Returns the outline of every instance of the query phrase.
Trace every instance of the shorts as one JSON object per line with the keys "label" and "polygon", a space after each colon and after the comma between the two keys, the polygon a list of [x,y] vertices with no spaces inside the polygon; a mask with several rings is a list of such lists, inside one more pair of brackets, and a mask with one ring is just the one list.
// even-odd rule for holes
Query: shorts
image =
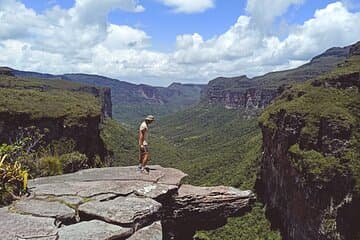
{"label": "shorts", "polygon": [[143,148],[139,147],[141,155],[142,154],[150,152],[149,151],[148,145],[144,145],[144,147]]}

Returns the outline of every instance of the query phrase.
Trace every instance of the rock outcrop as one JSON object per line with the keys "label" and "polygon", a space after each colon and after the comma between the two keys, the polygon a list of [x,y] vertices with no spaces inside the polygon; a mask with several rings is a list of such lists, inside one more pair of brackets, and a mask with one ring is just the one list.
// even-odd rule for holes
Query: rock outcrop
{"label": "rock outcrop", "polygon": [[15,202],[10,206],[0,209],[0,225],[1,239],[24,239],[41,236],[45,239],[127,239],[136,240],[145,239],[150,240],[173,239],[190,240],[197,229],[210,229],[224,224],[228,216],[240,215],[251,208],[251,204],[255,198],[251,191],[241,191],[234,188],[221,186],[215,187],[198,187],[187,185],[181,185],[181,180],[187,175],[178,170],[156,166],[150,166],[150,173],[146,174],[139,172],[136,167],[119,167],[83,170],[75,173],[35,179],[29,182],[29,195]]}
{"label": "rock outcrop", "polygon": [[239,109],[244,110],[247,115],[259,113],[258,109],[262,110],[265,107],[270,104],[271,101],[283,91],[284,86],[296,83],[301,83],[305,81],[321,75],[328,72],[346,59],[350,51],[360,51],[353,45],[342,48],[338,47],[332,48],[315,57],[309,62],[297,68],[288,70],[268,73],[262,76],[251,78],[246,77],[248,76],[241,76],[228,78],[224,77],[220,77],[213,80],[203,89],[201,96],[202,102],[208,104],[218,104],[230,109]]}
{"label": "rock outcrop", "polygon": [[0,75],[14,76],[14,75],[11,70],[10,68],[4,67],[0,67]]}
{"label": "rock outcrop", "polygon": [[[353,56],[328,74],[306,83],[287,89],[273,104],[268,107],[260,118],[260,124],[263,135],[263,155],[257,189],[260,198],[267,206],[267,211],[273,224],[279,226],[284,239],[297,240],[317,239],[326,240],[351,240],[360,239],[360,158],[359,154],[360,144],[360,109],[359,84],[360,60],[359,56]],[[353,55],[358,52],[354,46]]]}
{"label": "rock outcrop", "polygon": [[223,78],[218,78],[213,80],[209,82],[208,86],[203,90],[202,95],[202,101],[211,104],[220,104],[229,109],[240,109],[251,110],[262,109],[270,103],[272,99],[276,96],[277,91],[257,88],[252,84],[250,79],[245,76],[240,76],[242,77],[229,79]]}
{"label": "rock outcrop", "polygon": [[25,113],[0,112],[0,142],[9,143],[9,139],[14,136],[19,129],[19,127],[26,128],[33,126],[37,127],[41,132],[45,129],[47,131],[43,139],[45,143],[49,143],[54,140],[65,139],[74,140],[76,144],[75,149],[76,150],[87,155],[89,159],[93,159],[95,155],[99,155],[102,159],[109,154],[104,145],[103,141],[100,135],[100,126],[102,115],[82,117],[77,120],[79,124],[73,125],[67,125],[65,118],[51,118],[45,117],[36,119],[32,118],[31,114]]}
{"label": "rock outcrop", "polygon": [[100,100],[102,107],[101,106],[102,114],[102,118],[108,117],[112,117],[112,107],[111,94],[111,90],[110,88],[100,87],[86,86],[82,86],[75,90],[77,91],[86,92],[91,94],[100,99]]}
{"label": "rock outcrop", "polygon": [[[101,135],[101,124],[106,117],[112,117],[111,93],[109,88],[94,87],[62,80],[50,80],[31,78],[18,78],[13,75],[13,70],[8,68],[0,68],[0,90],[8,94],[10,97],[3,99],[0,109],[0,142],[10,144],[16,141],[15,139],[23,134],[19,129],[35,128],[45,135],[41,140],[43,147],[55,141],[63,140],[68,141],[74,140],[74,150],[87,155],[88,159],[93,159],[98,155],[103,161],[109,154],[104,144]],[[61,101],[68,103],[63,105],[56,105],[58,101],[51,97],[62,95]],[[76,100],[70,100],[69,96]],[[33,148],[39,147],[39,144]],[[17,98],[14,94],[18,94]],[[92,164],[92,160],[88,164]]]}

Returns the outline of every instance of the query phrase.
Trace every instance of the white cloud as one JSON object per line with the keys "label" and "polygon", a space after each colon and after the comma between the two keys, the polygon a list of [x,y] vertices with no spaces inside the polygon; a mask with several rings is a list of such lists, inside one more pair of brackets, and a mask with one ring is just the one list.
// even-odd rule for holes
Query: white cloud
{"label": "white cloud", "polygon": [[157,0],[161,2],[165,5],[174,9],[175,12],[182,13],[196,13],[203,12],[215,6],[215,0]]}
{"label": "white cloud", "polygon": [[118,25],[110,24],[108,27],[108,33],[106,38],[104,42],[102,42],[102,45],[111,50],[117,49],[136,48],[144,48],[149,46],[150,44],[150,38],[145,32],[138,29],[135,29],[125,25]]}
{"label": "white cloud", "polygon": [[291,67],[295,67],[300,65],[329,48],[335,46],[342,46],[350,44],[360,40],[360,28],[357,26],[360,21],[360,13],[350,13],[340,1],[336,3],[329,4],[326,8],[316,11],[313,18],[309,19],[301,25],[295,26],[285,39],[283,40],[276,36],[263,34],[261,30],[252,26],[252,17],[240,16],[237,22],[225,33],[217,37],[207,40],[203,40],[202,36],[198,34],[177,36],[177,50],[174,54],[174,60],[180,64],[185,64],[195,66],[199,69],[203,76],[208,76],[208,80],[222,74],[226,75],[247,74],[251,76],[257,75],[271,71],[285,69]]}
{"label": "white cloud", "polygon": [[168,85],[170,81],[204,82],[219,76],[233,76],[246,74],[252,76],[272,71],[295,67],[307,61],[312,57],[333,46],[344,46],[360,40],[360,12],[351,12],[340,2],[330,4],[326,7],[315,12],[314,16],[300,25],[292,26],[290,32],[284,37],[264,33],[261,28],[253,27],[254,16],[240,16],[234,25],[221,35],[206,39],[198,33],[179,35],[176,39],[176,48],[173,52],[163,53],[151,49],[151,37],[143,30],[124,25],[118,25],[107,22],[107,15],[111,9],[120,8],[125,10],[138,11],[139,6],[136,1],[106,0],[106,8],[98,10],[97,1],[93,1],[95,5],[90,4],[89,1],[79,0],[72,9],[63,9],[56,6],[40,14],[26,7],[16,0],[0,0],[0,65],[10,66],[19,69],[55,73],[79,72],[99,74],[131,81],[161,85]]}
{"label": "white cloud", "polygon": [[360,20],[360,13],[352,13],[347,10],[341,2],[337,2],[328,5],[326,8],[316,11],[314,17],[308,20],[302,25],[297,27],[285,40],[280,47],[288,57],[302,60],[307,59],[321,51],[334,46],[340,46],[344,44],[354,42],[360,40],[360,30],[359,26]]}
{"label": "white cloud", "polygon": [[301,4],[306,0],[248,0],[246,8],[247,12],[252,16],[252,20],[255,26],[259,28],[263,31],[271,26],[275,18],[283,15],[288,9],[292,5],[296,5]]}
{"label": "white cloud", "polygon": [[73,17],[75,21],[77,21],[86,25],[93,24],[102,24],[106,23],[107,16],[110,10],[119,9],[132,12],[140,12],[144,11],[144,7],[138,4],[133,0],[104,0],[100,1],[88,0],[76,0],[75,6],[68,13]]}

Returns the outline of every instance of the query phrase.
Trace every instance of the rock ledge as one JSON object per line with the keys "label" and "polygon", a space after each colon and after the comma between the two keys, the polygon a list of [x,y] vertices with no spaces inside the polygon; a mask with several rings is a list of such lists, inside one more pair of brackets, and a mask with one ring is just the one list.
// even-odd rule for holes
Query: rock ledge
{"label": "rock ledge", "polygon": [[187,175],[176,169],[155,165],[150,167],[150,174],[140,173],[135,166],[94,169],[89,169],[70,174],[40,178],[29,181],[30,195],[14,203],[10,206],[0,209],[0,225],[1,239],[9,239],[9,240],[34,238],[49,239],[91,239],[95,240],[116,239],[149,239],[153,240],[170,239],[190,239],[195,230],[220,226],[225,223],[228,216],[240,215],[251,208],[251,203],[256,199],[251,191],[241,191],[235,188],[222,186],[214,187],[197,187],[189,185],[181,185],[181,180]]}

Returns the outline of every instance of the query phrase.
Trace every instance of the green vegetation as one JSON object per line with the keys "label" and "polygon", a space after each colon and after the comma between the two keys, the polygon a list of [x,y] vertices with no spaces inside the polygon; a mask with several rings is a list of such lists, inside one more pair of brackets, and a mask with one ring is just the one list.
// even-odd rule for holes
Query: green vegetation
{"label": "green vegetation", "polygon": [[[255,180],[260,166],[261,150],[261,133],[255,118],[247,118],[242,112],[225,109],[221,106],[213,106],[199,105],[156,121],[150,137],[152,142],[164,141],[173,145],[175,149],[170,148],[168,152],[173,152],[173,156],[169,158],[164,157],[152,158],[152,162],[166,166],[177,167],[190,175],[185,181],[191,184],[204,186],[215,185],[230,185],[242,189],[254,189]],[[281,239],[278,232],[271,230],[269,223],[265,216],[264,207],[258,202],[253,210],[242,217],[229,219],[228,224],[214,231],[202,231],[197,234],[197,239],[209,239],[213,240],[228,239]],[[157,147],[152,145],[155,151]]]}
{"label": "green vegetation", "polygon": [[[55,155],[47,153],[40,157],[42,155],[37,155],[41,158],[38,159],[39,163],[37,164],[38,168],[37,175],[42,176],[48,176],[59,175],[65,173],[71,173],[88,167],[88,159],[85,154],[82,154],[76,151],[72,151],[74,152],[65,153],[61,155]],[[33,173],[34,175],[34,170]]]}
{"label": "green vegetation", "polygon": [[[165,139],[175,146],[180,155],[173,161],[170,159],[166,161],[166,164],[180,169],[189,174],[188,181],[196,185],[204,185],[225,184],[243,188],[252,188],[256,175],[256,170],[259,158],[261,137],[259,129],[254,119],[244,119],[242,113],[235,111],[227,110],[220,106],[209,106],[200,105],[160,120],[158,124],[155,124],[154,134],[162,139]],[[159,161],[164,164],[161,159],[154,159],[155,162]]]}
{"label": "green vegetation", "polygon": [[29,128],[19,128],[15,141],[12,145],[2,144],[0,147],[0,206],[8,205],[15,199],[16,199],[26,191],[28,174],[30,177],[49,176],[76,171],[87,166],[87,159],[85,155],[74,151],[74,142],[66,139],[56,140],[45,146],[41,146],[42,142],[41,140],[47,134],[42,132],[34,127]]}
{"label": "green vegetation", "polygon": [[21,164],[13,158],[13,154],[18,148],[17,146],[13,146],[4,144],[0,146],[0,207],[7,205],[19,196],[26,192],[27,185],[27,181],[28,175],[27,171],[23,168]]}
{"label": "green vegetation", "polygon": [[[150,164],[160,164],[166,167],[174,167],[182,170],[190,175],[184,182],[196,185],[206,186],[213,185],[229,185],[243,189],[253,189],[259,167],[261,155],[261,132],[257,125],[256,118],[246,118],[241,112],[225,109],[221,106],[211,106],[199,105],[170,116],[156,120],[150,128]],[[271,230],[269,223],[265,216],[264,207],[258,202],[253,210],[242,217],[230,219],[228,224],[218,230],[209,232],[203,231],[197,234],[203,237],[214,240],[221,239],[228,239],[231,235],[235,239],[280,239],[279,233]],[[137,141],[137,128],[127,128],[113,120],[107,119],[104,124],[102,131],[102,136],[107,147],[114,152],[114,165],[118,166],[125,165],[133,165],[137,163],[138,150]]]}
{"label": "green vegetation", "polygon": [[124,166],[133,165],[137,164],[137,142],[136,133],[131,131],[120,124],[115,120],[109,119],[105,119],[102,128],[101,132],[101,136],[104,142],[107,149],[113,152],[114,158],[113,165],[118,166]]}
{"label": "green vegetation", "polygon": [[[326,183],[332,180],[337,176],[342,175],[348,175],[349,171],[356,182],[354,192],[360,193],[360,159],[359,155],[360,143],[360,109],[359,80],[350,76],[359,76],[360,68],[360,56],[353,56],[340,65],[332,71],[316,79],[307,82],[301,85],[296,85],[286,90],[278,99],[275,103],[269,106],[260,118],[260,123],[275,132],[284,128],[279,123],[291,118],[296,118],[300,129],[299,143],[306,142],[304,146],[296,144],[289,149],[292,163],[297,170],[306,178],[308,182]],[[324,151],[323,149],[332,144],[334,139],[338,142],[343,142],[344,150],[335,154],[336,149]]]}
{"label": "green vegetation", "polygon": [[315,150],[301,150],[298,144],[294,144],[289,150],[293,167],[299,172],[307,177],[307,182],[315,182],[319,181],[322,183],[326,182],[330,182],[334,177],[341,174],[345,174],[346,169],[343,168],[339,159],[333,156],[325,156],[321,153]]}
{"label": "green vegetation", "polygon": [[225,226],[214,231],[201,231],[197,233],[196,237],[200,240],[226,239],[245,240],[258,240],[262,239],[271,240],[277,240],[281,239],[280,232],[270,231],[271,227],[270,224],[264,216],[263,207],[261,203],[256,203],[251,212],[247,213],[240,218],[230,218]]}
{"label": "green vegetation", "polygon": [[49,155],[47,156],[43,156],[43,157],[39,159],[39,163],[40,175],[43,176],[48,176],[59,175],[63,173],[62,170],[62,166],[58,156],[54,156]]}
{"label": "green vegetation", "polygon": [[80,169],[89,167],[88,160],[85,155],[75,151],[76,142],[72,139],[63,138],[58,140],[54,140],[47,144],[43,140],[47,133],[46,129],[43,131],[33,126],[31,127],[23,128],[19,127],[14,136],[15,142],[11,145],[3,144],[2,147],[4,154],[5,152],[14,163],[16,161],[23,166],[21,167],[26,170],[31,178],[56,175],[66,173],[74,172]]}
{"label": "green vegetation", "polygon": [[83,168],[84,168],[88,167],[87,163],[88,159],[85,154],[83,154],[77,151],[71,151],[73,152],[65,153],[59,156],[59,161],[61,164],[62,172],[67,173],[69,173],[77,171]]}
{"label": "green vegetation", "polygon": [[116,120],[129,125],[134,126],[134,119],[138,119],[152,113],[157,116],[163,116],[172,113],[174,113],[198,102],[200,98],[200,92],[203,85],[189,84],[184,84],[174,83],[168,87],[155,87],[147,85],[137,85],[104,77],[102,76],[82,74],[67,74],[60,76],[60,77],[71,81],[111,88],[113,111],[113,116]]}
{"label": "green vegetation", "polygon": [[[138,140],[137,138],[138,130],[134,128],[129,129],[115,120],[109,119],[105,119],[104,123],[102,127],[101,136],[104,142],[107,149],[113,152],[114,158],[112,165],[117,166],[121,166],[136,165],[138,162]],[[151,141],[150,164],[163,163],[168,167],[173,158],[175,161],[181,159],[179,154],[176,148],[164,139],[150,133],[151,134],[150,141]]]}
{"label": "green vegetation", "polygon": [[[20,78],[12,76],[10,71],[2,69],[0,76],[0,112],[2,116],[0,123],[1,140],[8,143],[11,142],[9,146],[14,148],[11,154],[10,158],[19,162],[26,171],[28,171],[30,177],[46,176],[72,172],[84,168],[98,164],[94,159],[88,159],[85,155],[75,151],[77,143],[70,137],[54,140],[55,137],[61,138],[62,135],[56,133],[59,123],[63,124],[62,128],[75,127],[84,127],[89,123],[88,118],[96,118],[100,119],[101,115],[102,105],[100,97],[96,96],[92,93],[97,90],[93,87],[62,80],[48,80],[32,78]],[[22,120],[25,124],[25,128],[17,126]],[[34,125],[38,124],[42,126],[26,126],[31,124]],[[53,129],[44,128],[45,125]]]}
{"label": "green vegetation", "polygon": [[[160,164],[166,167],[175,167],[189,174],[185,181],[192,184],[203,186],[224,184],[243,189],[254,189],[255,182],[260,165],[261,153],[261,133],[255,117],[246,117],[243,112],[224,109],[223,106],[198,105],[158,120],[150,129],[150,164]],[[278,130],[277,117],[282,113],[304,119],[304,125],[301,129],[300,137],[315,146],[318,140],[320,123],[325,121],[335,133],[352,131],[348,146],[341,159],[326,155],[317,149],[301,149],[299,144],[292,145],[289,152],[293,166],[312,181],[330,181],[333,176],[349,169],[358,183],[357,187],[360,191],[359,135],[359,125],[360,103],[358,89],[354,88],[342,89],[330,87],[325,87],[328,82],[342,75],[359,71],[359,57],[354,57],[332,72],[311,82],[287,89],[278,100],[265,111],[260,118],[260,123],[274,131]],[[80,90],[82,84],[74,84],[64,81],[28,79],[0,75],[0,112],[18,112],[29,113],[33,118],[44,117],[63,117],[67,119],[67,124],[78,124],[78,119],[84,116],[95,116],[100,114],[100,103],[98,99]],[[119,119],[128,123],[149,113],[161,116],[191,104],[201,89],[176,85],[171,87],[177,95],[167,96],[172,102],[164,104],[151,103],[140,94],[146,94],[143,88],[140,92],[138,86],[109,80],[108,85],[113,91],[114,116]],[[87,167],[87,160],[84,155],[74,151],[74,145],[65,140],[51,143],[39,151],[22,154],[21,150],[17,151],[17,145],[8,148],[14,147],[18,161],[35,176],[51,175],[75,171],[82,167]],[[250,87],[257,87],[267,89],[275,89],[284,83],[300,82],[326,72],[344,59],[344,53],[337,55],[324,55],[297,69],[269,74],[249,80],[245,78],[221,79],[216,80],[225,89],[234,89],[239,90]],[[239,218],[230,218],[226,225],[214,231],[202,231],[197,233],[197,239],[221,240],[226,239],[266,239],[277,240],[281,239],[279,232],[272,230],[265,216],[263,205],[257,202],[252,211]],[[138,156],[137,128],[128,128],[111,119],[106,119],[102,125],[101,136],[107,148],[114,153],[113,166],[136,165]],[[103,85],[103,77],[83,75],[64,75],[67,79],[94,84]],[[169,93],[162,88],[150,88],[146,98],[151,98],[155,93],[163,96]],[[330,220],[326,225],[331,230],[333,224]],[[27,181],[20,177],[17,183]],[[22,169],[18,162],[15,169]],[[55,111],[48,111],[49,107]]]}
{"label": "green vegetation", "polygon": [[101,113],[101,105],[100,100],[91,94],[73,90],[77,89],[78,85],[64,81],[50,81],[34,79],[24,79],[12,77],[10,76],[0,75],[0,112],[19,113],[29,114],[32,119],[45,117],[54,118],[65,118],[65,124],[70,125],[79,124],[79,119],[88,116],[99,116]]}

